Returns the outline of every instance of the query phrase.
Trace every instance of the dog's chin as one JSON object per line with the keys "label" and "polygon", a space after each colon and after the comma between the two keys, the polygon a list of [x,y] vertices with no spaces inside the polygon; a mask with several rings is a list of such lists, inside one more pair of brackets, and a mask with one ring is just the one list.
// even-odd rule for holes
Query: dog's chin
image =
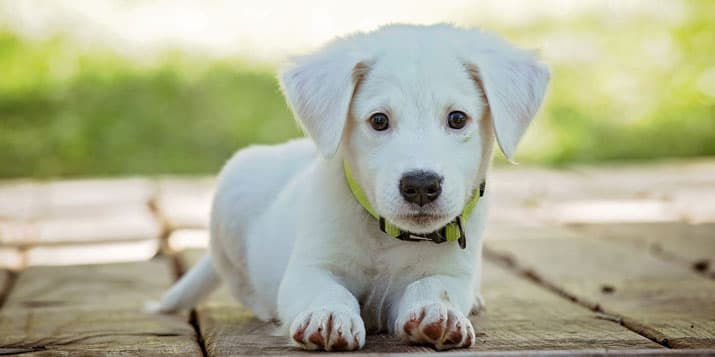
{"label": "dog's chin", "polygon": [[421,234],[431,233],[447,225],[453,218],[453,217],[438,214],[414,212],[415,213],[406,213],[397,215],[392,219],[390,221],[402,229],[409,232]]}

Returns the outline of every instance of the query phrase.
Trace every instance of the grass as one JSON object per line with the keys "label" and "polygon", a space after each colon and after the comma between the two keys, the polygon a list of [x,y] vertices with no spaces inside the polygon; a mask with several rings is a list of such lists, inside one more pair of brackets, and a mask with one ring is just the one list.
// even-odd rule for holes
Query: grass
{"label": "grass", "polygon": [[[19,69],[15,80],[3,81],[0,93],[0,177],[31,176],[35,177],[175,173],[214,173],[235,149],[253,143],[275,143],[301,134],[291,117],[272,73],[265,69],[246,70],[243,65],[230,63],[213,63],[205,67],[169,59],[152,68],[141,68],[113,57],[92,56],[80,59],[74,73],[64,78],[53,71],[51,57],[62,45],[61,41],[30,47],[5,34],[0,36],[1,46],[18,54],[13,58],[0,55],[0,67]],[[33,59],[31,66],[21,62]]]}
{"label": "grass", "polygon": [[[235,61],[213,61],[170,52],[161,62],[149,65],[132,62],[109,52],[82,52],[62,38],[27,43],[8,31],[0,32],[0,177],[106,176],[110,175],[183,173],[215,173],[234,150],[250,144],[278,142],[301,135],[279,91],[272,68]],[[546,104],[521,146],[516,161],[552,165],[620,160],[645,160],[675,157],[715,156],[715,98],[707,94],[707,88],[715,88],[715,25],[708,16],[715,12],[715,2],[689,1],[694,10],[687,22],[668,27],[642,19],[609,27],[592,19],[578,19],[566,24],[538,23],[521,28],[503,29],[508,38],[522,44],[566,31],[569,36],[591,38],[600,53],[591,59],[552,63],[553,79]],[[658,53],[648,53],[650,47],[663,46],[667,49]]]}

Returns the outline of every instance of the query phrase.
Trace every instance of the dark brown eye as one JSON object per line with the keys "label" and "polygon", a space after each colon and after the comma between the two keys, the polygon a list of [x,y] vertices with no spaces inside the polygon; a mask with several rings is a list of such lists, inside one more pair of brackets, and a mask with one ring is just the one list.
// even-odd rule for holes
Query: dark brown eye
{"label": "dark brown eye", "polygon": [[449,113],[448,118],[448,124],[450,128],[455,129],[462,129],[466,124],[467,120],[467,116],[464,112],[458,111],[453,111]]}
{"label": "dark brown eye", "polygon": [[382,113],[376,113],[371,116],[369,120],[371,125],[373,129],[377,131],[381,131],[385,130],[389,128],[389,120],[386,114]]}

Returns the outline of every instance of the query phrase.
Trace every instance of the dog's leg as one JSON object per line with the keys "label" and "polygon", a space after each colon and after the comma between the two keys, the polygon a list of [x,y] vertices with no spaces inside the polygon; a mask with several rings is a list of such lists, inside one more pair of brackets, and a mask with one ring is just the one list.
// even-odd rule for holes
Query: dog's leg
{"label": "dog's leg", "polygon": [[473,300],[465,291],[464,280],[445,276],[430,276],[414,282],[407,287],[399,303],[397,317],[395,324],[395,333],[407,342],[419,344],[429,344],[440,350],[455,348],[470,347],[475,341],[475,334],[473,326],[465,314],[470,310]]}
{"label": "dog's leg", "polygon": [[357,299],[329,273],[318,269],[289,269],[280,287],[279,306],[284,323],[290,326],[289,334],[293,342],[306,349],[331,351],[344,350],[354,350],[362,348],[365,342],[365,327],[360,315],[360,308]]}

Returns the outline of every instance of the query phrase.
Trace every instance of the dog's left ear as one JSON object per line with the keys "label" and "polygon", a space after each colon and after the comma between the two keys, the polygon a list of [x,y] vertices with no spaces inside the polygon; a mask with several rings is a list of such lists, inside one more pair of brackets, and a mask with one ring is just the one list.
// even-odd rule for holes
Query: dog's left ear
{"label": "dog's left ear", "polygon": [[354,50],[334,43],[325,47],[314,54],[296,58],[292,65],[287,66],[282,72],[280,76],[281,87],[296,117],[306,133],[311,137],[324,157],[329,158],[335,154],[340,144],[354,92],[359,82],[366,74],[368,66]]}
{"label": "dog's left ear", "polygon": [[497,140],[502,152],[511,161],[520,140],[542,103],[550,77],[550,71],[546,65],[537,61],[533,54],[512,47],[505,42],[492,38],[493,46],[487,46],[472,53],[466,65],[468,72],[481,88],[487,100]]}

